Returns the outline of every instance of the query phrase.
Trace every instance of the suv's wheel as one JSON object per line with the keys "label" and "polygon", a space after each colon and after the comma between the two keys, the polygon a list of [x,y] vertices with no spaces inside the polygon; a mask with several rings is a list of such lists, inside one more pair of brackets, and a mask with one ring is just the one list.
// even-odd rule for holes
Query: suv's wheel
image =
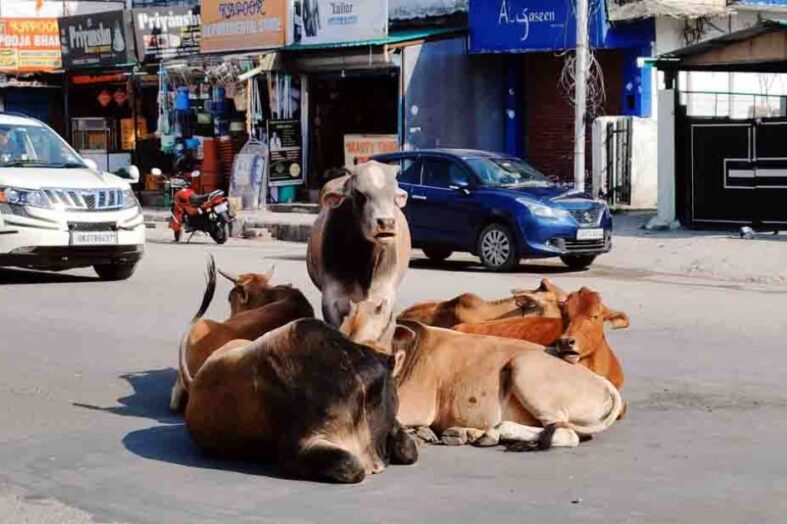
{"label": "suv's wheel", "polygon": [[495,271],[508,271],[514,268],[519,260],[516,251],[516,247],[514,237],[509,228],[501,224],[491,224],[482,231],[478,238],[477,252],[483,264],[489,269]]}
{"label": "suv's wheel", "polygon": [[570,268],[574,270],[582,270],[588,268],[594,261],[596,257],[595,255],[564,255],[560,257],[564,264]]}
{"label": "suv's wheel", "polygon": [[136,267],[136,263],[122,263],[120,264],[102,264],[94,266],[94,270],[102,280],[111,281],[125,280],[129,278],[134,274]]}
{"label": "suv's wheel", "polygon": [[431,260],[435,261],[440,262],[445,260],[451,256],[453,252],[449,249],[436,247],[424,247],[423,250],[426,256]]}

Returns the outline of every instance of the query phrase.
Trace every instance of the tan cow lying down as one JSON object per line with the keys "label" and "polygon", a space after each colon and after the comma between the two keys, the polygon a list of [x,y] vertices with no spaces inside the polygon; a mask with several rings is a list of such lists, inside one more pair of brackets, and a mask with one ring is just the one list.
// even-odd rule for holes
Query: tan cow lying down
{"label": "tan cow lying down", "polygon": [[285,474],[309,479],[348,483],[360,482],[367,475],[381,472],[388,463],[410,464],[416,461],[418,453],[414,442],[396,423],[397,397],[393,374],[397,362],[395,357],[379,353],[351,341],[320,320],[304,319],[287,324],[254,341],[232,341],[211,355],[192,379],[185,364],[181,361],[181,373],[190,398],[185,413],[186,425],[196,443],[205,450],[219,455],[277,461]]}
{"label": "tan cow lying down", "polygon": [[442,435],[445,442],[457,439],[484,446],[515,442],[514,449],[534,447],[545,449],[551,446],[571,447],[579,445],[580,438],[601,432],[611,426],[621,413],[623,402],[617,389],[606,379],[581,366],[572,365],[547,354],[544,347],[522,341],[461,333],[405,321],[396,331],[393,350],[406,352],[403,368],[397,379],[400,405],[398,419],[404,427],[430,427]]}
{"label": "tan cow lying down", "polygon": [[[242,275],[234,279],[225,274],[224,276],[233,280],[235,286],[230,293],[229,298],[233,313],[228,320],[221,322],[202,319],[215,293],[216,279],[215,264],[211,256],[208,265],[208,283],[200,309],[192,320],[190,328],[181,341],[179,351],[185,359],[190,373],[195,374],[211,354],[228,342],[235,339],[253,340],[272,330],[299,318],[312,318],[314,314],[312,307],[300,291],[289,286],[268,286],[269,275]],[[173,386],[169,408],[174,411],[180,411],[187,400],[183,387],[184,381],[180,373]]]}
{"label": "tan cow lying down", "polygon": [[547,279],[542,279],[540,287],[533,291],[514,290],[511,297],[493,301],[487,301],[471,293],[461,295],[451,300],[442,302],[428,302],[412,306],[399,315],[398,320],[409,320],[436,327],[450,328],[458,324],[473,324],[486,321],[532,315],[557,318],[561,316],[559,302],[566,293]]}

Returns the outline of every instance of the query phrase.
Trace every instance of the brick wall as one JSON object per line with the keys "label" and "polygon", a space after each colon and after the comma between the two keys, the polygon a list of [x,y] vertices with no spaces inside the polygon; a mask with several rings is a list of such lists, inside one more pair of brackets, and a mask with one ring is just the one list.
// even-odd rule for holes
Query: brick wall
{"label": "brick wall", "polygon": [[[564,180],[573,180],[574,118],[574,110],[565,94],[558,84],[564,59],[551,53],[532,53],[524,56],[525,130],[525,137],[528,160],[547,174],[559,177]],[[596,55],[603,69],[607,98],[604,111],[606,115],[620,115],[623,93],[623,55],[616,51],[597,51]],[[592,154],[590,149],[591,131],[589,124],[587,131],[587,171],[590,171]]]}

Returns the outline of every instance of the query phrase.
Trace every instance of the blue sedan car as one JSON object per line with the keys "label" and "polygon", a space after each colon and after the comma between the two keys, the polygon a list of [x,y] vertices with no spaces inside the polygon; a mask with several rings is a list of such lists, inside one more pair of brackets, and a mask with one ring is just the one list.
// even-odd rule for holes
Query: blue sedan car
{"label": "blue sedan car", "polygon": [[410,226],[414,247],[421,248],[431,260],[444,260],[454,252],[469,252],[479,257],[487,268],[497,271],[511,270],[523,259],[558,257],[571,268],[582,269],[591,265],[595,258],[611,249],[612,219],[606,203],[593,199],[587,195],[569,191],[554,184],[542,173],[521,159],[501,154],[481,151],[440,149],[414,151],[377,155],[374,160],[400,166],[399,186],[408,192],[408,203],[404,210]]}

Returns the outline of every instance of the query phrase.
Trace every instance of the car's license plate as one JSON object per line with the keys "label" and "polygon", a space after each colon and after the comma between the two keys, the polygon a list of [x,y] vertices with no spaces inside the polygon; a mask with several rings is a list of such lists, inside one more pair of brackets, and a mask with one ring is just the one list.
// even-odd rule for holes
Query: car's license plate
{"label": "car's license plate", "polygon": [[579,229],[577,232],[577,240],[600,240],[604,238],[604,229],[598,228],[592,229]]}
{"label": "car's license plate", "polygon": [[102,232],[71,232],[71,244],[77,246],[106,245],[113,245],[117,244],[117,232],[111,231],[106,231]]}
{"label": "car's license plate", "polygon": [[228,207],[226,203],[224,203],[217,205],[214,209],[214,210],[217,214],[224,213],[228,211]]}

